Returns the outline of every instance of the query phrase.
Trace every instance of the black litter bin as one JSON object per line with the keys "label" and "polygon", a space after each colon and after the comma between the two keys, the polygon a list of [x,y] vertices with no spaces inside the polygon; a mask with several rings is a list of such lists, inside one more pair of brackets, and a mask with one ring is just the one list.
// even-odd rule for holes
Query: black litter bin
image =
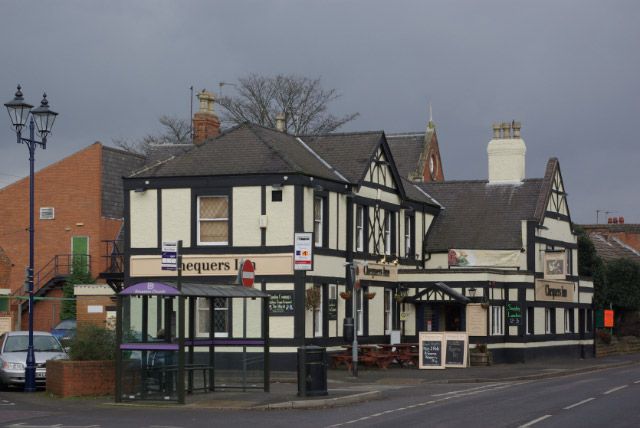
{"label": "black litter bin", "polygon": [[[300,361],[302,352],[305,352],[306,358],[306,390],[307,396],[324,396],[328,395],[327,386],[327,373],[326,352],[326,348],[315,346],[308,346],[303,349],[298,347],[298,368],[300,365]],[[297,395],[301,394],[300,387]]]}
{"label": "black litter bin", "polygon": [[348,343],[350,343],[354,341],[354,318],[350,317],[345,317],[343,323],[343,336],[344,340]]}

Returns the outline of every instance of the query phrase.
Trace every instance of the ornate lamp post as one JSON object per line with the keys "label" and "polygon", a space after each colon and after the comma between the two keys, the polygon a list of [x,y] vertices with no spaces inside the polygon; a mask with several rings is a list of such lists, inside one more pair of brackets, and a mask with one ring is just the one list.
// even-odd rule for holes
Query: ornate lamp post
{"label": "ornate lamp post", "polygon": [[[34,250],[34,159],[35,149],[39,145],[46,150],[46,140],[51,131],[53,124],[58,113],[54,112],[49,109],[45,93],[39,107],[32,110],[33,106],[24,101],[19,84],[14,99],[4,104],[7,108],[13,126],[17,135],[17,144],[23,143],[27,145],[30,157],[30,228],[30,261],[28,275],[29,309],[29,341],[26,361],[25,380],[25,392],[35,392],[35,378],[36,370],[33,343],[33,326]],[[31,118],[29,126],[30,134],[29,138],[22,138],[21,132],[29,117],[31,113]],[[34,134],[36,126],[42,141],[36,141]]]}

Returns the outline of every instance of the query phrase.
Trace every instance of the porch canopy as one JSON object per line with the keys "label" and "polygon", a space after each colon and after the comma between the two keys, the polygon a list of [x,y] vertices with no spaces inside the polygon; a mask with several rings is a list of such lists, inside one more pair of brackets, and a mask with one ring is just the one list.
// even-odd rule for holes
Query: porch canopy
{"label": "porch canopy", "polygon": [[437,300],[432,298],[437,296],[440,300],[444,300],[444,296],[447,296],[461,304],[465,305],[470,303],[470,299],[442,282],[438,282],[422,287],[422,290],[415,295],[406,299],[407,303],[414,303],[422,301],[424,296],[426,300]]}
{"label": "porch canopy", "polygon": [[[242,363],[242,388],[247,389],[247,352],[255,354],[255,348],[262,349],[262,354],[259,359],[263,361],[263,387],[265,392],[269,392],[269,339],[268,294],[255,288],[238,285],[180,282],[141,282],[128,286],[118,294],[116,337],[118,349],[116,360],[116,401],[146,399],[176,400],[184,404],[184,391],[194,391],[194,374],[201,373],[205,391],[213,391],[215,387],[215,352],[217,347],[227,347],[227,353],[242,352],[235,360]],[[208,364],[194,364],[194,347],[208,347]],[[229,328],[229,312],[233,306],[234,334],[227,330],[223,337],[216,336],[216,326],[221,322]],[[185,301],[188,301],[188,321],[185,320]],[[242,299],[241,303],[232,305],[233,299]],[[177,318],[173,308],[177,298]],[[203,338],[203,325],[207,331]]]}

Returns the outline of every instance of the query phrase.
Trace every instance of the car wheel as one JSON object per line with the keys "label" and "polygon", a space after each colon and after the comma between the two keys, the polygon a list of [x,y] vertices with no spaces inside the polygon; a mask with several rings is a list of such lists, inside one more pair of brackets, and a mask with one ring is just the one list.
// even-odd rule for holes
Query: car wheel
{"label": "car wheel", "polygon": [[0,391],[4,391],[8,390],[8,384],[6,384],[0,380]]}

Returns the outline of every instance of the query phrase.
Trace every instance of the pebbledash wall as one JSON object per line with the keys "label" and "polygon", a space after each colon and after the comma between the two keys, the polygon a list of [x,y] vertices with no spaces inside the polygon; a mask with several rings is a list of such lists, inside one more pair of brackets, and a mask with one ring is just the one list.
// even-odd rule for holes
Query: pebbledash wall
{"label": "pebbledash wall", "polygon": [[[87,252],[91,259],[90,269],[94,276],[104,270],[106,249],[104,240],[116,238],[122,226],[123,209],[121,177],[140,167],[144,160],[142,156],[103,146],[100,142],[94,144],[35,173],[35,252],[34,270],[36,274],[50,263],[56,255],[68,255],[72,253],[72,243],[74,239],[86,239],[88,243]],[[3,208],[0,214],[0,245],[13,264],[9,278],[11,293],[24,286],[24,268],[29,265],[29,177],[0,189],[0,204]],[[34,304],[34,329],[48,331],[59,321],[60,302],[47,302],[40,300]],[[29,314],[25,311],[22,318],[22,327],[26,328]],[[59,291],[49,292],[47,297],[62,296]],[[14,314],[17,313],[17,303],[12,301]],[[48,216],[41,215],[42,208],[47,209]],[[67,263],[63,257],[60,262]]]}

